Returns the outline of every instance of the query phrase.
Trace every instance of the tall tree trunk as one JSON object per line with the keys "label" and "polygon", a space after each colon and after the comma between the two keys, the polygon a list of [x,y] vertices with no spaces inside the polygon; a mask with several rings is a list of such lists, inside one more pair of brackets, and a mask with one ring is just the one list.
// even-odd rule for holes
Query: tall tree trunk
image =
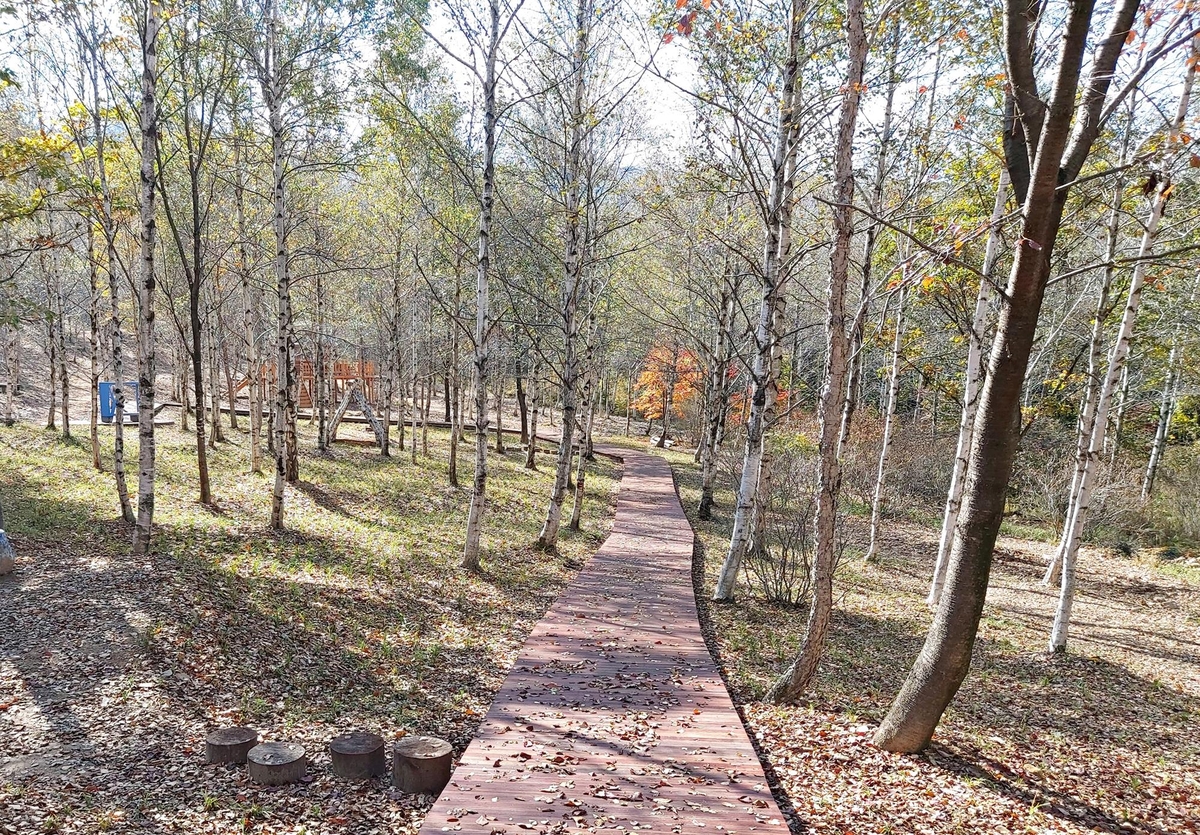
{"label": "tall tree trunk", "polygon": [[1110,312],[1110,296],[1116,272],[1115,260],[1118,246],[1125,182],[1119,175],[1115,185],[1106,236],[1105,261],[1089,344],[1088,377],[1078,417],[1075,462],[1063,530],[1058,547],[1043,579],[1043,585],[1057,584],[1060,580],[1063,555],[1079,489],[1087,464],[1089,446],[1095,424],[1096,408],[1102,383],[1101,365],[1104,353],[1105,323]]}
{"label": "tall tree trunk", "polygon": [[417,310],[418,306],[415,289],[411,308],[411,375],[412,397],[412,414],[411,423],[412,435],[410,451],[411,455],[411,463],[416,464],[418,455],[417,444],[418,433],[417,429],[420,416],[420,386],[418,364],[418,345]]}
{"label": "tall tree trunk", "polygon": [[[710,351],[708,377],[705,392],[704,424],[698,451],[701,474],[701,496],[697,512],[700,519],[710,519],[715,502],[715,483],[720,441],[724,424],[728,414],[731,391],[729,368],[733,359],[734,340],[732,331],[738,296],[738,282],[733,270],[731,253],[725,252],[721,291],[717,308],[717,319]],[[726,215],[727,223],[732,215],[732,200]]]}
{"label": "tall tree trunk", "polygon": [[574,49],[571,61],[572,94],[569,115],[571,121],[565,159],[564,271],[560,311],[564,347],[561,381],[562,412],[560,440],[549,507],[537,543],[539,548],[550,551],[556,548],[567,486],[570,479],[577,406],[577,386],[579,374],[577,347],[579,325],[577,311],[580,294],[583,290],[586,235],[582,226],[585,129],[584,94],[587,82],[586,63],[588,57],[592,7],[589,0],[578,0],[576,8]]}
{"label": "tall tree trunk", "polygon": [[292,360],[291,337],[293,319],[287,235],[287,208],[285,186],[285,158],[282,90],[278,73],[277,22],[275,4],[269,1],[267,12],[267,51],[270,70],[262,79],[263,95],[267,105],[271,138],[272,160],[273,225],[275,248],[274,259],[277,299],[277,323],[272,428],[275,462],[275,477],[273,486],[270,525],[277,530],[284,528],[284,498],[285,484],[289,479],[289,425],[294,438],[294,418],[295,367]]}
{"label": "tall tree trunk", "polygon": [[[497,453],[502,454],[506,453],[503,438],[503,412],[504,402],[503,391],[505,379],[502,366],[495,375],[494,404],[494,410],[496,418],[494,448]],[[503,366],[503,361],[497,364]]]}
{"label": "tall tree trunk", "polygon": [[809,578],[812,600],[804,641],[792,665],[771,688],[765,698],[776,703],[790,703],[803,693],[815,675],[822,655],[832,609],[832,581],[836,558],[836,523],[841,477],[838,445],[846,393],[848,350],[846,326],[845,294],[849,281],[850,251],[853,233],[853,200],[854,194],[853,145],[868,46],[864,28],[864,0],[847,0],[846,17],[849,62],[845,90],[839,119],[834,164],[835,203],[833,211],[834,236],[827,304],[825,378],[819,409],[820,419],[818,481],[815,517],[815,545]]}
{"label": "tall tree trunk", "polygon": [[156,160],[159,129],[157,90],[157,41],[161,20],[159,3],[147,0],[142,45],[143,69],[140,113],[141,131],[140,202],[140,270],[138,286],[139,402],[139,474],[137,512],[132,552],[136,555],[145,555],[149,552],[155,499],[155,476],[156,452],[154,418],[156,374],[155,311],[155,250],[157,242],[155,199],[157,184]]}
{"label": "tall tree trunk", "polygon": [[477,246],[476,293],[476,315],[474,339],[473,385],[475,405],[475,461],[462,564],[468,571],[480,570],[480,542],[488,476],[487,462],[488,420],[487,387],[489,376],[489,345],[492,327],[489,292],[491,247],[490,242],[494,197],[497,106],[497,64],[501,33],[499,0],[489,0],[490,31],[483,88],[483,164]]}
{"label": "tall tree trunk", "polygon": [[[1153,494],[1157,471],[1164,454],[1178,397],[1181,327],[1182,321],[1176,323],[1171,341],[1165,378],[1162,391],[1158,422],[1154,439],[1151,448],[1146,472],[1141,493],[1142,502],[1147,501]],[[1200,273],[1194,282],[1187,309],[1192,307],[1200,290]]]}
{"label": "tall tree trunk", "polygon": [[428,445],[429,421],[432,403],[432,395],[435,379],[432,369],[432,353],[433,349],[432,326],[432,314],[427,311],[426,324],[426,341],[430,355],[427,359],[427,367],[423,387],[424,396],[422,408],[421,431],[421,439],[422,455],[428,457],[429,453]]}
{"label": "tall tree trunk", "polygon": [[[45,298],[44,319],[46,327],[46,341],[45,345],[49,375],[48,390],[48,400],[46,429],[53,430],[57,429],[58,369],[58,341],[56,337],[57,322],[55,314],[53,268],[48,262],[48,250],[44,247],[38,252],[38,267],[42,277]],[[45,234],[49,239],[53,240],[52,224]]]}
{"label": "tall tree trunk", "polygon": [[259,348],[257,323],[261,302],[259,290],[252,286],[247,250],[248,238],[244,206],[245,174],[241,138],[237,137],[234,142],[235,158],[235,180],[234,189],[237,235],[237,269],[240,277],[243,308],[243,327],[247,350],[248,402],[249,406],[251,473],[262,473],[262,450],[261,445],[263,394],[262,385],[262,362]]}
{"label": "tall tree trunk", "polygon": [[207,505],[212,503],[210,476],[207,458],[207,406],[204,388],[202,319],[200,309],[200,285],[198,279],[194,278],[190,283],[189,292],[191,347],[189,351],[195,410],[195,436],[200,502]]}
{"label": "tall tree trunk", "polygon": [[219,314],[215,301],[219,294],[219,288],[214,287],[210,294],[212,301],[207,307],[206,324],[208,338],[206,344],[208,359],[208,385],[210,400],[209,416],[210,420],[209,435],[210,448],[215,449],[216,443],[225,441],[220,418],[219,346]]}
{"label": "tall tree trunk", "polygon": [[52,260],[55,266],[54,270],[56,337],[58,345],[57,351],[59,364],[58,379],[61,388],[60,405],[60,414],[62,425],[62,434],[65,439],[71,439],[70,418],[70,384],[69,361],[66,338],[66,328],[64,295],[59,254],[57,248],[52,254]]}
{"label": "tall tree trunk", "polygon": [[530,442],[529,433],[529,426],[528,407],[521,365],[518,359],[515,378],[516,396],[520,421],[520,443],[527,446]]}
{"label": "tall tree trunk", "polygon": [[[1090,508],[1100,458],[1108,443],[1108,416],[1113,395],[1127,378],[1128,370],[1126,363],[1141,301],[1149,256],[1172,189],[1170,176],[1165,172],[1156,190],[1150,197],[1150,207],[1117,336],[1108,359],[1107,372],[1100,387],[1090,427],[1086,433],[1086,442],[1081,441],[1080,449],[1085,451],[1078,465],[1070,509],[1056,561],[1061,563],[1060,594],[1048,648],[1054,652],[1065,652],[1075,590],[1078,550]],[[1200,59],[1200,36],[1193,43],[1175,119],[1170,126],[1169,143],[1176,146],[1187,115],[1197,63]],[[1092,381],[1098,379],[1096,363],[1090,368]],[[1052,565],[1048,575],[1052,575],[1056,566]]]}
{"label": "tall tree trunk", "polygon": [[765,447],[765,435],[778,395],[779,356],[781,352],[780,333],[786,299],[792,206],[794,198],[794,172],[798,141],[797,106],[801,42],[807,4],[805,0],[791,0],[788,49],[782,78],[778,132],[772,160],[772,176],[762,270],[762,294],[756,331],[750,412],[746,425],[747,437],[730,545],[713,594],[714,601],[730,601],[734,599],[737,578],[742,561],[749,549],[754,528]]}
{"label": "tall tree trunk", "polygon": [[579,531],[581,527],[581,516],[585,493],[586,467],[587,459],[584,446],[581,442],[579,449],[572,511],[568,527],[573,531]]}
{"label": "tall tree trunk", "polygon": [[989,309],[993,295],[992,278],[998,261],[1002,222],[1010,181],[1007,168],[1002,168],[995,197],[985,249],[983,268],[968,340],[968,353],[964,382],[964,394],[953,469],[945,507],[937,557],[930,590],[926,602],[931,607],[936,606],[942,593],[953,535],[960,509],[968,456],[973,435],[981,381],[983,374],[982,356]]}
{"label": "tall tree trunk", "polygon": [[222,336],[220,340],[221,350],[221,363],[224,376],[226,396],[229,404],[229,424],[231,429],[235,430],[239,429],[237,418],[235,374],[235,360],[231,358],[228,343],[224,338],[223,323],[218,318],[218,327],[222,329]]}
{"label": "tall tree trunk", "polygon": [[[185,345],[181,344],[177,358],[179,369],[178,375],[180,379],[181,428],[184,433],[190,431],[190,415],[191,405],[189,391],[189,369],[190,355]],[[181,343],[183,338],[181,335]]]}
{"label": "tall tree trunk", "polygon": [[[850,370],[838,445],[840,457],[848,441],[857,405],[863,364],[862,349],[872,290],[872,270],[874,253],[881,228],[879,222],[871,222],[866,229],[863,251],[862,274],[858,305],[850,332],[849,353]],[[891,144],[894,100],[899,78],[896,71],[901,30],[901,15],[894,15],[889,51],[884,112],[880,130],[871,200],[871,211],[878,215],[883,214],[883,201],[887,179],[888,152]]]}
{"label": "tall tree trunk", "polygon": [[89,71],[93,93],[93,129],[95,134],[97,170],[101,195],[101,223],[106,249],[105,257],[110,306],[110,344],[112,360],[114,415],[114,477],[122,520],[131,523],[135,520],[128,490],[125,466],[124,439],[125,387],[120,310],[120,284],[117,273],[118,263],[112,189],[107,177],[106,143],[99,89],[99,60],[94,42],[89,45]]}
{"label": "tall tree trunk", "polygon": [[580,530],[581,516],[585,493],[586,467],[587,461],[594,460],[590,447],[590,443],[595,407],[594,385],[595,379],[594,364],[595,341],[598,334],[595,317],[595,299],[590,299],[585,355],[582,364],[584,375],[581,402],[584,411],[579,442],[578,462],[576,473],[572,511],[568,527],[574,531]]}
{"label": "tall tree trunk", "polygon": [[877,472],[876,484],[873,498],[868,551],[865,558],[867,562],[875,562],[878,554],[878,534],[884,500],[887,464],[893,439],[897,397],[903,351],[903,319],[907,288],[903,288],[898,297],[891,365],[888,378],[888,392],[885,410],[885,421]]}
{"label": "tall tree trunk", "polygon": [[8,426],[14,425],[16,421],[15,403],[16,393],[20,377],[19,360],[21,347],[19,328],[5,324],[0,327],[0,337],[4,339],[6,382],[4,404],[4,424]]}
{"label": "tall tree trunk", "polygon": [[462,302],[461,267],[462,260],[460,256],[455,264],[454,309],[453,318],[448,322],[450,346],[449,389],[447,404],[450,426],[448,479],[451,486],[457,488],[459,484],[457,464],[458,458],[458,447],[462,429],[461,425],[460,368],[461,364],[459,320]]}
{"label": "tall tree trunk", "polygon": [[540,384],[539,379],[539,370],[536,357],[537,346],[535,346],[533,354],[534,358],[529,374],[529,387],[528,391],[529,411],[528,443],[526,451],[525,468],[536,471],[537,437],[539,414]]}
{"label": "tall tree trunk", "polygon": [[[1049,648],[1054,652],[1065,652],[1075,590],[1078,549],[1092,500],[1095,481],[1108,429],[1108,414],[1112,398],[1119,385],[1129,352],[1144,285],[1147,262],[1171,189],[1170,177],[1164,177],[1158,191],[1153,195],[1150,213],[1145,226],[1117,338],[1108,361],[1108,370],[1098,397],[1087,452],[1080,475],[1073,509],[1064,532],[1062,548],[1062,571],[1059,602],[1051,632]],[[1194,53],[1180,105],[1180,123],[1185,114],[1195,65]]]}
{"label": "tall tree trunk", "polygon": [[87,228],[86,237],[89,277],[89,304],[88,309],[89,331],[89,368],[90,374],[89,411],[89,438],[93,467],[98,471],[102,471],[98,428],[99,406],[98,386],[101,378],[100,359],[101,326],[100,321],[100,307],[101,301],[97,257],[95,249],[95,227],[91,216],[84,218]]}
{"label": "tall tree trunk", "polygon": [[[1096,44],[1089,81],[1078,104],[1080,115],[1072,137],[1080,76],[1093,13],[1092,0],[1071,4],[1062,27],[1057,69],[1049,107],[1040,103],[1034,70],[1033,43],[1025,0],[1007,0],[1004,11],[1005,46],[1014,97],[1020,100],[1020,118],[1006,134],[1008,167],[1024,206],[1022,227],[980,401],[962,505],[943,593],[921,653],[875,736],[874,743],[888,750],[913,752],[924,749],[967,672],[987,590],[993,551],[1003,514],[1016,446],[1021,395],[1050,267],[1050,261],[1069,190],[1059,185],[1076,178],[1102,125],[1100,116],[1115,67],[1138,7],[1138,0],[1119,0],[1108,33]],[[1030,157],[1035,161],[1030,170],[1024,167]]]}
{"label": "tall tree trunk", "polygon": [[[315,389],[312,393],[315,400],[313,407],[317,417],[317,449],[325,453],[329,446],[329,433],[328,418],[330,403],[330,373],[329,362],[333,359],[326,340],[327,318],[323,270],[318,269],[316,279],[317,334],[315,347],[314,368],[314,383]],[[387,439],[385,434],[385,448]]]}

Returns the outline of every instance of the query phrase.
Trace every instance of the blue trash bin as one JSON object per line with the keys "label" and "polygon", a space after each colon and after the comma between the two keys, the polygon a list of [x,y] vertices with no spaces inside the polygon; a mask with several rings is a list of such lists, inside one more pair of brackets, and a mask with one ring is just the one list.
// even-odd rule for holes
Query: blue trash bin
{"label": "blue trash bin", "polygon": [[[114,395],[115,382],[99,382],[98,387],[98,393],[100,417],[105,422],[110,422],[115,418],[116,403]],[[122,385],[124,396],[124,415],[136,414],[138,399],[138,383],[130,380]]]}

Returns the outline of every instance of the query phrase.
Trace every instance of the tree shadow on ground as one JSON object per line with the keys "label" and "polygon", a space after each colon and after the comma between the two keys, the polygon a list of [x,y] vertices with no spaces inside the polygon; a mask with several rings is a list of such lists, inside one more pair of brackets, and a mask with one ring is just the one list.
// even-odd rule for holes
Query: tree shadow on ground
{"label": "tree shadow on ground", "polygon": [[[200,814],[198,784],[239,808],[260,803],[273,814],[294,815],[269,791],[247,786],[243,770],[206,769],[201,763],[204,731],[217,724],[251,723],[271,738],[295,738],[309,748],[318,782],[327,778],[323,750],[329,736],[348,729],[427,733],[448,739],[460,752],[472,737],[522,640],[570,577],[560,566],[508,539],[495,542],[495,563],[487,576],[466,575],[444,545],[463,494],[453,490],[428,501],[414,494],[429,483],[410,476],[408,491],[388,484],[389,463],[361,454],[346,456],[355,478],[324,484],[319,467],[306,457],[313,495],[301,491],[289,511],[302,529],[272,533],[233,500],[228,518],[178,514],[178,492],[168,480],[151,556],[131,558],[127,525],[103,512],[113,477],[90,472],[75,452],[61,472],[36,471],[34,459],[0,476],[9,526],[18,554],[18,570],[0,581],[0,627],[15,638],[4,645],[10,673],[0,668],[0,702],[15,694],[21,704],[0,714],[0,728],[27,707],[36,732],[20,738],[0,733],[0,754],[7,758],[50,745],[65,749],[52,770],[57,786],[43,797],[59,808],[96,810],[104,802],[133,814],[143,807]],[[109,657],[94,663],[86,658],[100,644]],[[519,492],[504,499],[518,509]],[[136,831],[157,831],[146,821]],[[534,482],[515,478],[521,490]]]}
{"label": "tree shadow on ground", "polygon": [[[1093,566],[1081,582],[1070,654],[1059,658],[1042,652],[1057,595],[1040,585],[1046,547],[1005,539],[997,549],[989,597],[970,672],[946,714],[928,753],[913,758],[886,754],[870,745],[871,730],[887,711],[925,640],[930,614],[923,601],[937,547],[935,531],[906,523],[885,528],[882,561],[876,566],[845,560],[835,589],[838,599],[819,678],[805,707],[777,710],[756,701],[793,657],[802,640],[808,610],[773,605],[742,590],[736,606],[710,606],[707,600],[729,538],[729,494],[710,522],[692,519],[698,535],[711,551],[697,587],[701,610],[709,612],[723,669],[766,760],[777,765],[770,777],[798,811],[796,827],[875,831],[886,822],[900,832],[923,815],[930,832],[970,831],[1006,819],[1017,832],[1040,825],[1076,830],[1172,835],[1194,807],[1200,748],[1193,729],[1200,714],[1200,699],[1186,685],[1187,670],[1200,660],[1180,618],[1193,609],[1194,590],[1114,566]],[[687,510],[693,511],[700,485],[693,469],[681,466],[676,472]],[[865,534],[865,520],[847,516],[844,531],[849,538]],[[1005,811],[998,816],[971,817],[974,804]],[[834,807],[823,808],[830,798],[844,799]]]}

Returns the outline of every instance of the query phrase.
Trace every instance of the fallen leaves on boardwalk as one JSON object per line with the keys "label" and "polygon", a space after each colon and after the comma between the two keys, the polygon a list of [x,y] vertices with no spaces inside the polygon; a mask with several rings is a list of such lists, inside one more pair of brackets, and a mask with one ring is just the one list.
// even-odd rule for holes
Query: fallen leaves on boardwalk
{"label": "fallen leaves on boardwalk", "polygon": [[[937,545],[935,530],[897,520],[887,522],[881,563],[868,567],[851,544],[865,541],[863,520],[846,518],[847,551],[835,587],[837,607],[822,672],[807,704],[782,709],[757,701],[801,643],[807,610],[768,605],[744,589],[737,605],[708,606],[710,631],[751,732],[770,767],[777,796],[794,810],[793,830],[834,835],[881,833],[1140,833],[1144,835],[1191,835],[1200,827],[1200,576],[1091,551],[1084,554],[1069,655],[1059,659],[1044,652],[1057,596],[1039,583],[1050,545],[1002,538],[971,670],[926,754],[900,755],[879,751],[869,740],[921,648],[930,615],[923,602]],[[728,542],[728,493],[713,522],[692,521],[706,550],[705,586],[710,592]],[[690,462],[676,468],[686,509],[691,514],[699,495]]]}
{"label": "fallen leaves on boardwalk", "polygon": [[[146,561],[128,556],[128,529],[116,522],[112,475],[93,473],[84,447],[63,445],[50,434],[22,427],[0,430],[0,487],[20,560],[18,572],[0,579],[0,834],[47,833],[395,833],[416,831],[430,801],[394,792],[386,778],[355,785],[331,777],[325,745],[337,733],[360,728],[381,732],[388,741],[406,733],[431,733],[464,749],[526,635],[574,573],[563,564],[579,561],[599,544],[616,469],[601,460],[587,483],[596,500],[588,509],[584,534],[566,534],[560,558],[532,550],[551,476],[522,470],[523,453],[492,457],[491,507],[484,538],[486,575],[472,578],[457,568],[467,493],[446,488],[444,434],[435,432],[431,458],[383,460],[371,451],[338,446],[331,457],[304,457],[300,489],[288,492],[290,531],[274,535],[265,527],[269,481],[244,474],[245,437],[218,448],[213,459],[218,512],[205,511],[193,502],[189,437],[164,431],[156,548]],[[311,756],[310,781],[294,786],[264,789],[248,782],[244,767],[203,765],[205,732],[215,725],[250,724],[267,740],[299,741]]]}

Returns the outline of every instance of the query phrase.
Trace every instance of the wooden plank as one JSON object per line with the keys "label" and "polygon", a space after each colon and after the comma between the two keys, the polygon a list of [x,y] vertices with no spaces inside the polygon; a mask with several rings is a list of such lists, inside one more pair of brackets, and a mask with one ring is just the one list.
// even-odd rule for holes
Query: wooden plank
{"label": "wooden plank", "polygon": [[625,464],[613,533],[534,629],[473,740],[460,759],[449,784],[425,819],[422,832],[512,833],[591,832],[787,832],[787,825],[769,790],[762,768],[702,637],[692,587],[691,561],[693,534],[676,497],[669,467],[660,457],[611,447],[600,451],[622,458]]}

